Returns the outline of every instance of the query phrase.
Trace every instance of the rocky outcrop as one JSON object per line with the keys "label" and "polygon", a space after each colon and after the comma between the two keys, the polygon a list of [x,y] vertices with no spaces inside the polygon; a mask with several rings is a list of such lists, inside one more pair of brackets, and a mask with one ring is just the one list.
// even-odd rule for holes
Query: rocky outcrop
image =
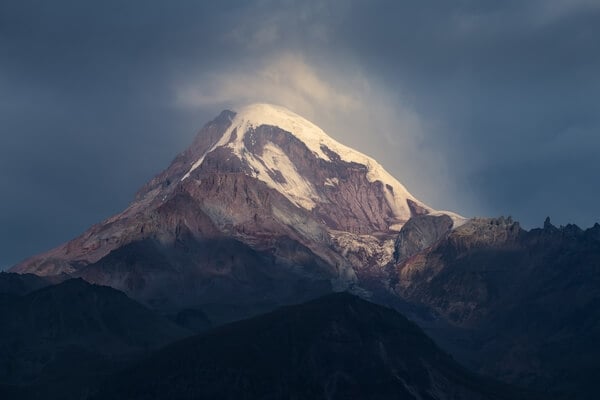
{"label": "rocky outcrop", "polygon": [[[514,264],[505,264],[508,257],[521,255],[524,251],[519,239],[524,232],[520,228],[518,223],[509,218],[476,218],[453,230],[433,246],[414,255],[410,258],[400,259],[396,267],[398,278],[396,290],[402,297],[421,303],[426,303],[454,323],[467,325],[478,320],[490,312],[490,302],[496,297],[498,288],[487,279],[488,269],[513,268]],[[526,258],[518,261],[526,263]],[[488,255],[491,262],[486,261]],[[486,263],[480,263],[484,258]]]}
{"label": "rocky outcrop", "polygon": [[144,203],[152,200],[159,195],[168,193],[186,173],[197,159],[207,152],[220,138],[225,130],[230,126],[235,115],[233,111],[225,110],[219,114],[216,118],[205,125],[196,136],[192,144],[184,151],[176,156],[169,167],[143,186],[136,194],[135,203]]}
{"label": "rocky outcrop", "polygon": [[411,218],[402,228],[396,240],[394,250],[394,259],[396,263],[403,261],[434,244],[448,235],[453,227],[453,221],[448,215],[419,215]]}
{"label": "rocky outcrop", "polygon": [[513,221],[511,217],[500,217],[496,218],[473,218],[463,225],[454,230],[452,235],[449,236],[449,240],[455,248],[459,251],[465,252],[472,248],[492,248],[510,246],[515,243],[519,239],[519,235],[523,232],[518,222]]}

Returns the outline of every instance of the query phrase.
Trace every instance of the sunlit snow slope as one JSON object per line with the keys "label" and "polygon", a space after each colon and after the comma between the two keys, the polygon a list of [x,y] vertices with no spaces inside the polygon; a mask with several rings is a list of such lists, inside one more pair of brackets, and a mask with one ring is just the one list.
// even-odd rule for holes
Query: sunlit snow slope
{"label": "sunlit snow slope", "polygon": [[[293,203],[300,207],[310,210],[323,199],[315,188],[314,183],[307,180],[300,175],[294,163],[281,148],[272,143],[268,143],[260,155],[248,149],[246,143],[252,143],[255,129],[264,125],[277,127],[290,133],[303,143],[316,157],[329,162],[335,162],[338,155],[340,160],[365,166],[367,170],[367,179],[371,182],[380,182],[387,188],[384,192],[386,200],[398,221],[406,221],[412,214],[406,200],[411,200],[426,212],[436,212],[429,207],[420,202],[411,195],[402,184],[391,175],[375,160],[334,140],[316,125],[291,111],[279,106],[260,103],[247,106],[238,111],[230,126],[217,143],[198,159],[181,179],[182,181],[189,178],[192,172],[202,165],[206,156],[218,148],[224,147],[228,148],[251,169],[253,176],[284,195]],[[337,177],[330,177],[324,183],[329,186],[336,186]],[[276,173],[282,175],[286,180],[279,181],[273,178]],[[455,215],[451,215],[458,222],[461,218]]]}

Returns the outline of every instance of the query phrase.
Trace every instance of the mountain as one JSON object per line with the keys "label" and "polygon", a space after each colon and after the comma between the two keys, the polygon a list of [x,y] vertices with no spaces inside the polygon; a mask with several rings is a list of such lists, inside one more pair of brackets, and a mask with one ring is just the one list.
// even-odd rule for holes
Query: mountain
{"label": "mountain", "polygon": [[48,286],[24,295],[4,293],[0,296],[0,385],[0,393],[4,391],[13,394],[2,398],[79,398],[78,391],[85,389],[87,383],[161,346],[191,334],[186,330],[178,327],[114,289],[90,284],[80,279],[71,279],[59,284]]}
{"label": "mountain", "polygon": [[347,293],[336,293],[300,305],[284,307],[268,314],[227,325],[215,330],[170,345],[106,382],[96,399],[184,399],[207,398],[234,399],[278,399],[285,398],[308,399],[507,399],[530,398],[509,387],[475,375],[467,371],[441,350],[414,324],[393,310],[370,303]]}
{"label": "mountain", "polygon": [[394,291],[403,299],[425,306],[463,332],[463,337],[453,342],[448,340],[447,332],[429,332],[464,363],[481,372],[511,382],[539,389],[551,389],[567,398],[590,399],[598,398],[597,379],[600,374],[600,224],[584,231],[574,225],[556,228],[547,219],[542,229],[522,230],[518,223],[508,218],[480,218],[471,220],[456,229],[443,233],[433,245],[407,258],[400,258],[395,265]]}
{"label": "mountain", "polygon": [[0,295],[10,294],[17,295],[22,295],[50,285],[53,283],[57,283],[53,279],[41,277],[34,274],[23,274],[9,273],[2,271],[0,273]]}
{"label": "mountain", "polygon": [[273,105],[255,104],[236,111],[224,111],[199,132],[190,147],[176,157],[169,167],[141,188],[128,209],[94,226],[80,236],[44,254],[34,256],[11,269],[15,272],[39,274],[46,280],[63,280],[67,277],[81,277],[87,281],[116,288],[185,327],[199,331],[275,309],[282,305],[300,303],[333,292],[346,290],[398,310],[420,325],[438,343],[466,366],[505,381],[562,394],[564,398],[595,399],[595,377],[600,375],[600,224],[584,231],[573,225],[557,228],[547,220],[542,229],[524,230],[511,218],[476,218],[468,220],[450,212],[436,211],[414,197],[374,160],[333,140],[315,125],[288,110]]}
{"label": "mountain", "polygon": [[177,157],[168,168],[145,185],[138,193],[135,200],[125,211],[93,227],[77,238],[44,254],[33,257],[14,267],[11,271],[49,276],[63,274],[114,287],[155,308],[166,310],[200,307],[211,319],[232,319],[270,309],[280,304],[298,302],[335,290],[364,291],[360,281],[371,277],[393,259],[394,245],[399,229],[414,215],[448,215],[452,225],[463,223],[465,219],[453,213],[435,211],[414,197],[376,161],[335,141],[314,124],[286,109],[269,104],[254,104],[235,112],[224,111],[200,131],[191,146]]}

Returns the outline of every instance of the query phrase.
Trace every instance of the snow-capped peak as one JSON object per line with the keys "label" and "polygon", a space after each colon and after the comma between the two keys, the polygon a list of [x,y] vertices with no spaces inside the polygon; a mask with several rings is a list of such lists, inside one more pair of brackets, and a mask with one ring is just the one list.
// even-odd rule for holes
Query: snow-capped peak
{"label": "snow-capped peak", "polygon": [[[332,162],[328,152],[323,151],[324,147],[337,154],[343,161],[356,163],[365,166],[367,170],[367,179],[371,182],[379,181],[391,189],[385,191],[386,200],[398,221],[405,221],[412,215],[406,200],[411,200],[428,211],[434,211],[417,200],[391,175],[375,160],[334,140],[320,128],[306,119],[283,107],[270,104],[259,103],[246,106],[237,112],[230,126],[217,143],[195,162],[181,180],[189,178],[190,174],[201,165],[206,155],[220,147],[228,147],[238,157],[249,165],[255,172],[255,176],[283,194],[295,204],[310,210],[320,199],[318,192],[311,183],[306,180],[298,173],[294,164],[277,145],[270,143],[266,146],[260,158],[246,149],[244,139],[252,130],[264,125],[277,127],[290,133],[302,142],[317,158]],[[274,171],[280,172],[285,178],[285,184],[271,178]],[[325,183],[331,186],[335,180],[332,178]]]}

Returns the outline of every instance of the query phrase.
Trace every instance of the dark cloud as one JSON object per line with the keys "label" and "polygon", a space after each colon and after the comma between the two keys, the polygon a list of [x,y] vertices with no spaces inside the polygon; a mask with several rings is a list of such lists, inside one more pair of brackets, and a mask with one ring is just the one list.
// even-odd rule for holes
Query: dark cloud
{"label": "dark cloud", "polygon": [[[367,105],[363,120],[383,120],[372,138],[349,130],[331,104],[316,104],[307,111],[339,139],[376,157],[416,195],[436,207],[456,210],[466,215],[511,214],[529,226],[539,225],[547,214],[556,222],[589,225],[597,221],[600,123],[600,7],[588,0],[480,1],[210,1],[108,1],[100,2],[7,0],[0,5],[0,169],[3,189],[0,204],[0,268],[62,242],[126,206],[137,188],[166,165],[191,139],[195,131],[225,105],[253,99],[246,91],[228,89],[229,97],[219,95],[218,85],[234,80],[265,83],[264,72],[269,64],[285,66],[293,59],[296,76],[309,76],[319,88],[325,88],[319,100],[359,97],[347,107]],[[301,106],[307,99],[295,82],[283,82],[285,97],[262,91],[261,95]],[[200,104],[181,102],[181,91],[187,84],[201,100]]]}

